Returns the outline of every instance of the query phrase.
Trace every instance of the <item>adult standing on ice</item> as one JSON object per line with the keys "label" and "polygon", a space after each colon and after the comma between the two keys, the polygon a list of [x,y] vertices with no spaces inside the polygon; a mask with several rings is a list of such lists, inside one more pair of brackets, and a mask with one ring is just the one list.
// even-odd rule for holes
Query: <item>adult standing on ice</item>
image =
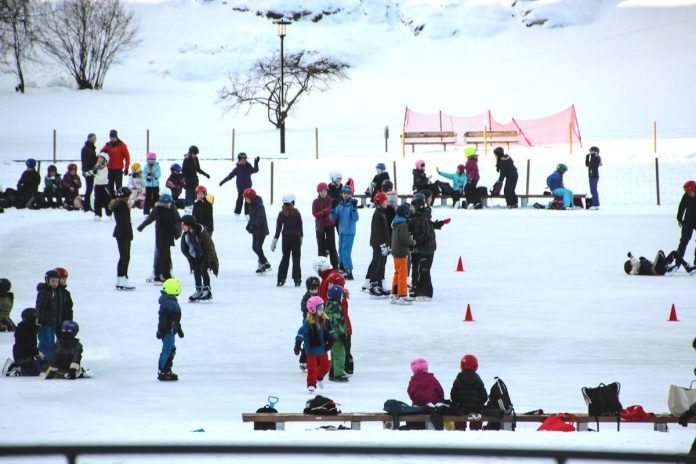
{"label": "adult standing on ice", "polygon": [[678,262],[686,268],[687,272],[692,272],[696,267],[696,252],[695,254],[693,267],[688,265],[684,258],[688,244],[691,239],[693,232],[696,228],[696,181],[690,180],[685,183],[683,187],[685,192],[678,206],[677,219],[678,224],[681,229],[681,236],[679,245],[677,249]]}
{"label": "adult standing on ice", "polygon": [[109,135],[110,139],[100,151],[100,153],[105,153],[109,155],[107,167],[108,169],[108,180],[109,192],[112,196],[118,188],[122,188],[122,180],[124,175],[128,176],[128,171],[130,164],[130,154],[127,146],[123,141],[118,138],[118,132],[113,128]]}
{"label": "adult standing on ice", "polygon": [[245,216],[249,216],[249,204],[244,201],[243,193],[247,189],[252,187],[252,181],[251,176],[259,171],[258,163],[259,164],[260,157],[255,157],[253,168],[247,161],[247,154],[241,151],[238,155],[238,161],[235,167],[219,184],[221,186],[229,180],[236,177],[236,187],[238,192],[238,196],[236,201],[234,213],[238,218],[242,210],[242,205],[244,205],[244,212]]}
{"label": "adult standing on ice", "polygon": [[599,210],[600,202],[597,188],[599,180],[599,168],[602,164],[599,154],[599,148],[593,145],[586,156],[585,164],[588,169],[589,185],[592,198],[592,206],[588,209]]}
{"label": "adult standing on ice", "polygon": [[318,195],[312,204],[312,213],[315,219],[315,227],[318,250],[318,256],[328,256],[332,267],[338,267],[338,255],[335,242],[335,231],[336,227],[334,222],[330,216],[333,202],[328,193],[329,186],[325,182],[320,182],[316,188]]}
{"label": "adult standing on ice", "polygon": [[92,211],[91,202],[91,197],[94,185],[94,177],[86,174],[88,172],[92,170],[96,164],[96,135],[93,133],[89,133],[81,152],[81,167],[86,186],[85,197],[83,205],[83,209],[85,212]]}
{"label": "adult standing on ice", "polygon": [[190,206],[193,204],[195,197],[195,190],[199,183],[198,173],[206,176],[209,180],[210,176],[200,168],[200,164],[198,158],[199,150],[197,146],[192,145],[184,156],[184,160],[182,164],[182,170],[184,178],[185,196],[185,206]]}
{"label": "adult standing on ice", "polygon": [[496,157],[496,169],[500,174],[498,182],[505,180],[504,192],[507,208],[511,209],[518,207],[518,199],[515,191],[518,178],[518,172],[511,157],[505,153],[503,147],[498,147],[494,150],[494,154]]}
{"label": "adult standing on ice", "polygon": [[121,187],[116,193],[115,198],[110,201],[107,208],[112,211],[115,222],[113,236],[116,240],[119,253],[119,260],[117,266],[117,273],[116,290],[131,290],[135,288],[128,280],[128,271],[130,256],[131,241],[133,240],[133,233],[132,229],[129,198],[132,192],[128,187]]}

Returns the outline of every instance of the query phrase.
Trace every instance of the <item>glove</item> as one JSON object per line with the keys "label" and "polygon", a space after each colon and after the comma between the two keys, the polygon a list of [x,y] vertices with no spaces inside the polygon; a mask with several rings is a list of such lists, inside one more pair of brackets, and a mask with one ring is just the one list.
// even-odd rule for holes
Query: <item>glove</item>
{"label": "glove", "polygon": [[220,181],[219,184],[219,186],[222,186],[224,183],[224,181]]}
{"label": "glove", "polygon": [[301,344],[299,341],[296,341],[295,345],[293,350],[295,355],[299,355],[300,354],[300,350]]}
{"label": "glove", "polygon": [[177,334],[178,334],[180,338],[184,338],[184,333],[181,327],[180,326],[177,332]]}
{"label": "glove", "polygon": [[142,226],[138,226],[137,229],[140,233],[141,232],[143,231],[143,227]]}
{"label": "glove", "polygon": [[444,225],[445,224],[449,224],[451,222],[451,218],[447,218],[442,221]]}
{"label": "glove", "polygon": [[75,380],[77,376],[77,372],[76,369],[72,368],[73,369],[69,369],[69,371],[67,375],[67,378],[71,380]]}
{"label": "glove", "polygon": [[254,158],[255,165],[256,164],[258,164],[260,160],[260,157],[258,156]]}
{"label": "glove", "polygon": [[351,199],[351,204],[354,206],[352,207],[357,207],[357,199]]}
{"label": "glove", "polygon": [[156,334],[156,338],[158,339],[162,339],[163,337],[161,333],[162,332],[157,331]]}
{"label": "glove", "polygon": [[124,176],[128,176],[129,171],[127,170],[129,169],[124,169],[123,174]]}
{"label": "glove", "polygon": [[382,256],[387,256],[389,253],[389,248],[386,243],[382,243],[380,246],[380,248]]}
{"label": "glove", "polygon": [[274,238],[271,243],[270,248],[273,253],[275,251],[278,240],[277,238]]}
{"label": "glove", "polygon": [[152,176],[151,174],[147,174],[146,179],[147,182],[151,182],[152,180]]}
{"label": "glove", "polygon": [[246,231],[250,233],[252,233],[252,229],[250,224],[247,224],[246,227]]}
{"label": "glove", "polygon": [[692,417],[692,413],[688,410],[680,416],[678,420],[678,423],[684,427],[688,427],[688,422],[691,418]]}
{"label": "glove", "polygon": [[210,175],[206,173],[201,173],[208,179],[210,179]]}
{"label": "glove", "polygon": [[327,350],[331,350],[334,344],[334,340],[329,340],[326,342],[326,346]]}

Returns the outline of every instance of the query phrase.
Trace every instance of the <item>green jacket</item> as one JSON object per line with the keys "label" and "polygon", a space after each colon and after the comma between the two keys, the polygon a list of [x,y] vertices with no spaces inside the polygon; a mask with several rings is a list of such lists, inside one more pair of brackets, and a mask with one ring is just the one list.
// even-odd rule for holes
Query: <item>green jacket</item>
{"label": "green jacket", "polygon": [[48,194],[62,194],[62,178],[57,175],[51,180],[47,175],[44,179],[44,192]]}
{"label": "green jacket", "polygon": [[6,317],[9,317],[13,306],[13,295],[11,292],[5,295],[0,296],[0,320]]}
{"label": "green jacket", "polygon": [[409,255],[410,247],[415,245],[415,241],[411,237],[409,232],[407,219],[397,216],[392,223],[391,252],[392,256],[396,258],[404,258]]}
{"label": "green jacket", "polygon": [[340,301],[328,300],[325,304],[324,310],[334,331],[337,338],[341,339],[345,337],[347,333],[346,323],[344,317],[342,305]]}

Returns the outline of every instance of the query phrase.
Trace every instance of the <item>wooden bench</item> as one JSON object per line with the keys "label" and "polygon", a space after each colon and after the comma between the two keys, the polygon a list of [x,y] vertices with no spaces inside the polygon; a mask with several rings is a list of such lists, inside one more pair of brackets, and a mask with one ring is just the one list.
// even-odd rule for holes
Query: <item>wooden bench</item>
{"label": "wooden bench", "polygon": [[[369,195],[361,194],[356,194],[352,196],[359,201],[359,207],[362,208],[366,207],[371,200],[371,198]],[[413,195],[414,194],[410,193],[408,194],[397,194],[399,201],[399,205],[412,200]],[[447,206],[447,201],[452,199],[452,197],[448,195],[439,195],[435,198],[440,200],[440,206]],[[462,194],[461,198],[463,201],[464,197]]]}
{"label": "wooden bench", "polygon": [[478,149],[478,145],[486,143],[487,145],[498,144],[506,144],[508,149],[510,148],[510,144],[516,144],[519,140],[519,133],[515,131],[470,131],[464,133],[464,139],[467,144],[474,144]]}
{"label": "wooden bench", "polygon": [[[434,430],[429,415],[424,414],[408,415],[401,415],[395,425],[392,415],[383,412],[381,413],[343,413],[336,415],[327,415],[321,416],[298,413],[279,413],[275,414],[253,413],[242,413],[242,421],[246,423],[253,422],[276,423],[276,430],[285,430],[285,423],[291,422],[336,423],[340,422],[344,423],[349,422],[352,430],[360,430],[362,422],[382,422],[387,429],[404,422],[420,422],[425,424],[426,429]],[[473,420],[488,422],[498,422],[502,424],[501,430],[513,430],[513,421],[519,423],[540,423],[549,418],[548,414],[535,415],[527,414],[522,414],[515,417],[509,416],[498,418],[477,415],[461,416],[455,416],[447,415],[443,417],[445,423],[450,422],[469,422]],[[678,417],[668,414],[657,414],[653,417],[631,422],[620,421],[620,424],[641,423],[653,424],[653,431],[668,432],[668,424],[678,424]],[[601,423],[616,424],[618,419],[614,416],[601,416],[597,417],[584,414],[575,414],[577,431],[589,431],[591,424]],[[696,424],[696,417],[689,419],[689,423]]]}
{"label": "wooden bench", "polygon": [[445,151],[447,144],[454,144],[456,141],[456,133],[451,131],[431,131],[429,132],[404,132],[402,135],[402,143],[405,145],[411,145],[412,149],[412,153],[415,149],[415,145],[428,144],[442,144]]}
{"label": "wooden bench", "polygon": [[[517,194],[521,207],[527,207],[530,199],[544,199],[550,201],[552,201],[554,197],[553,195],[534,194]],[[485,208],[488,206],[488,199],[505,199],[504,195],[500,195],[492,196],[491,195],[482,198],[482,202]],[[573,195],[574,201],[579,199],[584,201],[587,195],[578,193]]]}

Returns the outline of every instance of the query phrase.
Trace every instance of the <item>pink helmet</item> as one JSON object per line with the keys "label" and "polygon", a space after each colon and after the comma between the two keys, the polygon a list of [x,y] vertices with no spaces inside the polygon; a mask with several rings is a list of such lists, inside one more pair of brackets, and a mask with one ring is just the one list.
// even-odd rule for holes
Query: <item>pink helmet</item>
{"label": "pink helmet", "polygon": [[153,152],[151,152],[147,154],[147,160],[155,160],[157,159],[157,155]]}
{"label": "pink helmet", "polygon": [[312,296],[307,302],[307,309],[310,314],[315,314],[318,312],[323,312],[324,301],[321,297],[317,296]]}
{"label": "pink helmet", "polygon": [[323,182],[319,182],[321,183],[318,183],[316,188],[317,190],[317,192],[321,192],[323,190],[327,190],[328,192],[328,187],[327,183]]}
{"label": "pink helmet", "polygon": [[457,166],[457,170],[461,172],[464,172],[465,168],[465,165],[464,164],[460,164]]}
{"label": "pink helmet", "polygon": [[414,375],[417,372],[428,372],[428,363],[426,359],[422,357],[417,357],[411,361],[411,369]]}
{"label": "pink helmet", "polygon": [[425,165],[425,161],[423,160],[417,160],[415,163],[416,170],[417,169],[422,169]]}

